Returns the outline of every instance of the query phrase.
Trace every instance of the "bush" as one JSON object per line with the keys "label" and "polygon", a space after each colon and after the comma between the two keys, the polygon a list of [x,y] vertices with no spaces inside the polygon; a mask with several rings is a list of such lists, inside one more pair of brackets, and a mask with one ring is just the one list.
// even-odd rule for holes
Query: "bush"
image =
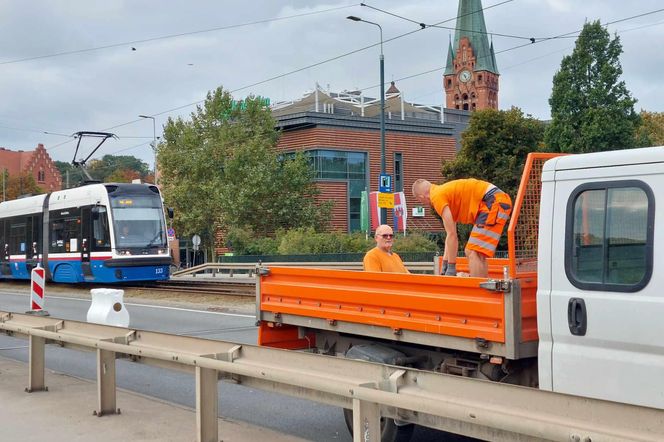
{"label": "bush", "polygon": [[433,252],[439,249],[435,240],[431,239],[429,235],[421,232],[412,232],[404,236],[397,234],[394,241],[393,250],[398,253],[411,252]]}

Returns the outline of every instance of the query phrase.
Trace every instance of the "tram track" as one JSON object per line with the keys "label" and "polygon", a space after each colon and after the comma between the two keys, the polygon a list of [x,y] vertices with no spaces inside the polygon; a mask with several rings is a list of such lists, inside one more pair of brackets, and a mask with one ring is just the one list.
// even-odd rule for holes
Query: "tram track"
{"label": "tram track", "polygon": [[208,295],[233,296],[255,296],[255,281],[250,281],[238,283],[239,282],[188,280],[174,280],[154,282],[121,284],[121,287],[125,289],[140,290],[142,291],[147,290],[165,293],[179,293]]}

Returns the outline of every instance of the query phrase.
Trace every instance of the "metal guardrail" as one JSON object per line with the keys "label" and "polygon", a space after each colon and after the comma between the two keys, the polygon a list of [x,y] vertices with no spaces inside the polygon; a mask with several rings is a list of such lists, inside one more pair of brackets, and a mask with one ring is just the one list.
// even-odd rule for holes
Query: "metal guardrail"
{"label": "metal guardrail", "polygon": [[[226,274],[232,277],[236,273],[255,275],[259,263],[207,263],[172,273],[172,277],[191,276],[195,276],[198,274],[209,274],[213,277],[218,274]],[[363,270],[363,264],[360,262],[272,262],[259,264],[265,267],[296,267],[319,268],[346,270],[355,270],[359,271]],[[405,262],[404,264],[410,272],[419,273],[433,273],[434,269],[434,262]]]}
{"label": "metal guardrail", "polygon": [[27,392],[47,390],[45,382],[45,343],[56,342],[68,347],[96,351],[98,395],[96,415],[116,414],[116,378],[115,359],[124,357],[140,362],[193,372],[196,379],[196,403],[197,441],[218,442],[218,380],[222,379],[248,386],[352,409],[355,429],[354,441],[380,441],[380,415],[469,436],[493,440],[628,441],[664,441],[664,412],[660,410],[572,396],[504,384],[328,356],[152,332],[4,312],[0,312],[0,329],[11,334],[27,335],[29,339],[29,374]]}

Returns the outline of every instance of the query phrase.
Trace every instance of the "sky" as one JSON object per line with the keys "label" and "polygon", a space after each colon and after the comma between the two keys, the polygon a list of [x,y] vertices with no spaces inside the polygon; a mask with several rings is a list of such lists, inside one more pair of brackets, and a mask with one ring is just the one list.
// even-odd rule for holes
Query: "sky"
{"label": "sky", "polygon": [[[119,137],[107,141],[92,158],[107,154],[136,156],[152,166],[153,119],[138,118],[140,114],[154,117],[156,136],[160,138],[163,125],[171,118],[188,118],[209,92],[222,85],[238,100],[250,94],[271,98],[272,103],[299,99],[318,85],[334,92],[362,89],[367,96],[378,96],[380,39],[378,27],[345,19],[349,14],[380,24],[383,31],[386,82],[394,81],[407,102],[435,105],[444,103],[442,77],[452,30],[438,27],[419,28],[418,22],[454,28],[458,2],[450,0],[369,0],[365,6],[346,0],[239,1],[231,0],[123,0],[0,0],[0,146],[15,150],[33,150],[38,143],[44,144],[53,160],[72,162],[76,145],[70,134],[80,131],[108,131]],[[624,52],[620,57],[625,85],[637,101],[636,110],[664,112],[664,57],[659,46],[664,42],[664,4],[657,0],[482,0],[486,25],[492,35],[500,77],[499,108],[518,107],[535,118],[548,119],[552,79],[563,57],[572,53],[576,37],[586,21],[599,20],[620,37]],[[95,145],[91,140],[83,140],[77,158],[86,157]],[[551,38],[565,34],[573,38]]]}

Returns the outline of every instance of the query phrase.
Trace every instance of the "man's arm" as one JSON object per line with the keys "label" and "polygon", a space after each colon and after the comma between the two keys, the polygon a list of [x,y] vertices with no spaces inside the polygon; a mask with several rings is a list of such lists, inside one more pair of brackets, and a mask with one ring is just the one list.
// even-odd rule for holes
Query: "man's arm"
{"label": "man's arm", "polygon": [[[457,227],[450,210],[448,206],[445,206],[441,216],[446,233],[445,248],[443,258],[444,260],[448,261],[448,266],[455,266],[458,253],[458,242]],[[453,273],[457,273],[455,267]]]}

